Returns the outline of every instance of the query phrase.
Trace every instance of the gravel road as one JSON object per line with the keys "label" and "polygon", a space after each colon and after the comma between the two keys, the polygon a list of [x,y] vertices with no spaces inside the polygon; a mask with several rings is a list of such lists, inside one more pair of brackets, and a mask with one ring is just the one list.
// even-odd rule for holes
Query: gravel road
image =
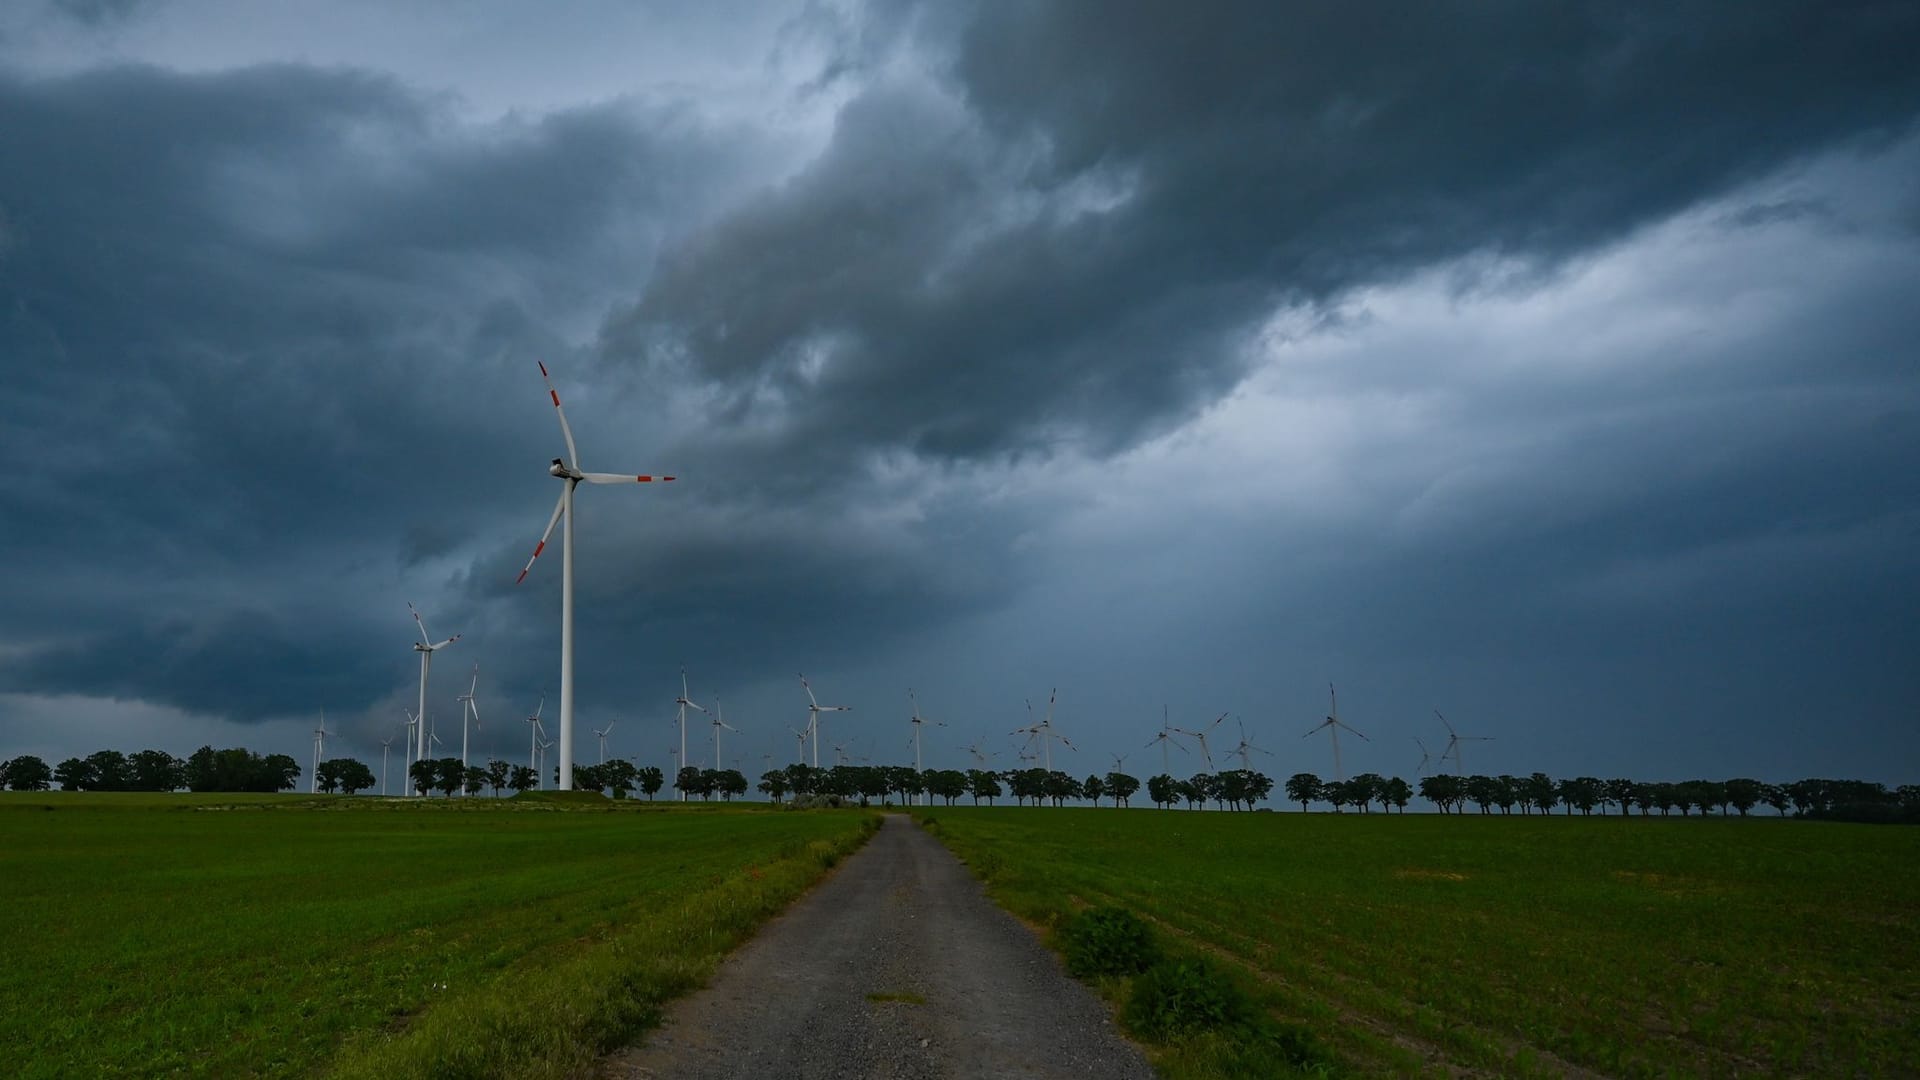
{"label": "gravel road", "polygon": [[865,846],[722,965],[709,987],[677,1003],[644,1042],[607,1058],[600,1074],[607,1080],[741,1078],[845,1078],[919,1080],[923,1078],[1152,1078],[1141,1051],[1119,1035],[1100,1000],[1070,978],[1030,931],[992,903],[956,858],[903,815],[893,815]]}

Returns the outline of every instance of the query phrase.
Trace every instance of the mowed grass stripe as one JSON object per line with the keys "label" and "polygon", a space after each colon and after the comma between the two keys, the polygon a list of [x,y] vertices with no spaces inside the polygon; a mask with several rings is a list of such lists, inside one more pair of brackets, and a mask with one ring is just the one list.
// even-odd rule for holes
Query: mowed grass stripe
{"label": "mowed grass stripe", "polygon": [[[604,1040],[640,1017],[627,1007],[659,998],[648,979],[680,987],[819,875],[827,861],[857,844],[870,820],[855,814],[552,809],[496,803],[398,805],[371,800],[245,801],[194,810],[196,803],[41,795],[0,798],[0,902],[15,920],[8,964],[0,969],[0,1038],[30,1075],[305,1074],[326,1070],[345,1047],[358,1069],[450,1036],[433,1034],[435,1012],[477,1009],[567,971],[616,983],[613,995],[568,981],[573,1000],[547,1000],[563,1042],[489,1047],[475,1074],[532,1075],[543,1068],[527,1057],[578,1052],[563,1043],[570,1029]],[[646,935],[651,952],[610,968],[599,952]]]}
{"label": "mowed grass stripe", "polygon": [[[1557,1075],[1569,1064],[1620,1076],[1779,1073],[1897,1075],[1920,1057],[1920,1033],[1910,1021],[1920,994],[1920,914],[1911,900],[1920,884],[1920,830],[1770,820],[1728,821],[1253,814],[956,808],[934,811],[942,837],[987,874],[998,897],[1026,916],[1044,921],[1079,898],[1127,905],[1240,964],[1263,981],[1276,1014],[1309,1021],[1360,1069],[1401,1068],[1426,1045],[1443,1050],[1447,1065],[1503,1073]],[[1355,1019],[1392,1035],[1357,1033]]]}

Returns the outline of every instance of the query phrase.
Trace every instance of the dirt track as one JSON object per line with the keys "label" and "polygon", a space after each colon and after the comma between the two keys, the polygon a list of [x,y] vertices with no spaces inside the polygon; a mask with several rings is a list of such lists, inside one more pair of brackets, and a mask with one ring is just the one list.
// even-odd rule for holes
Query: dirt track
{"label": "dirt track", "polygon": [[601,1074],[609,1080],[741,1078],[982,1078],[1149,1078],[1154,1075],[1139,1050],[1119,1036],[1100,1001],[1067,975],[1027,929],[991,903],[957,859],[903,816],[891,816],[876,837],[724,964],[709,987],[678,1003],[643,1043],[607,1058]]}

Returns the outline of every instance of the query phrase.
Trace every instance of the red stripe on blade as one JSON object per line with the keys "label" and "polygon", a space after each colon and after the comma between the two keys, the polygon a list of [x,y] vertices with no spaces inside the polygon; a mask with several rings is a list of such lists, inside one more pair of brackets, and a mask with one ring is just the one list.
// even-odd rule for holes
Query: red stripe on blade
{"label": "red stripe on blade", "polygon": [[556,408],[560,407],[560,402],[556,393],[558,392],[550,389],[550,395]]}

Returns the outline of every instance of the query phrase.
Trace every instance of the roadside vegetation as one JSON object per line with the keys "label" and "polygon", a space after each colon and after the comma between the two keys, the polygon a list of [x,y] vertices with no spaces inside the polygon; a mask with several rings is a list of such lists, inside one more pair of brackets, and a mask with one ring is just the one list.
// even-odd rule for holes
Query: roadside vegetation
{"label": "roadside vegetation", "polygon": [[[1920,1029],[1911,1024],[1920,978],[1920,831],[1862,825],[1669,817],[1630,825],[1616,818],[1237,814],[1125,814],[958,808],[919,813],[1013,913],[1049,929],[1071,963],[1087,912],[1123,912],[1153,929],[1151,945],[1138,946],[1125,920],[1109,913],[1095,937],[1117,955],[1142,946],[1159,957],[1130,974],[1101,973],[1090,980],[1120,1007],[1122,1022],[1153,1045],[1156,1064],[1168,1078],[1305,1074],[1567,1076],[1904,1075],[1920,1057]],[[1159,1004],[1135,1002],[1143,987],[1160,999],[1220,1013],[1217,1023],[1154,1020]],[[1198,988],[1208,981],[1224,989],[1214,1000]]]}
{"label": "roadside vegetation", "polygon": [[377,800],[258,795],[23,793],[0,794],[0,903],[11,917],[7,964],[0,966],[0,1044],[9,1047],[9,1076],[35,1077],[124,1075],[567,1076],[651,1023],[660,1003],[699,984],[721,957],[867,837],[878,822],[872,815],[669,810],[585,793],[534,793],[512,800]]}

